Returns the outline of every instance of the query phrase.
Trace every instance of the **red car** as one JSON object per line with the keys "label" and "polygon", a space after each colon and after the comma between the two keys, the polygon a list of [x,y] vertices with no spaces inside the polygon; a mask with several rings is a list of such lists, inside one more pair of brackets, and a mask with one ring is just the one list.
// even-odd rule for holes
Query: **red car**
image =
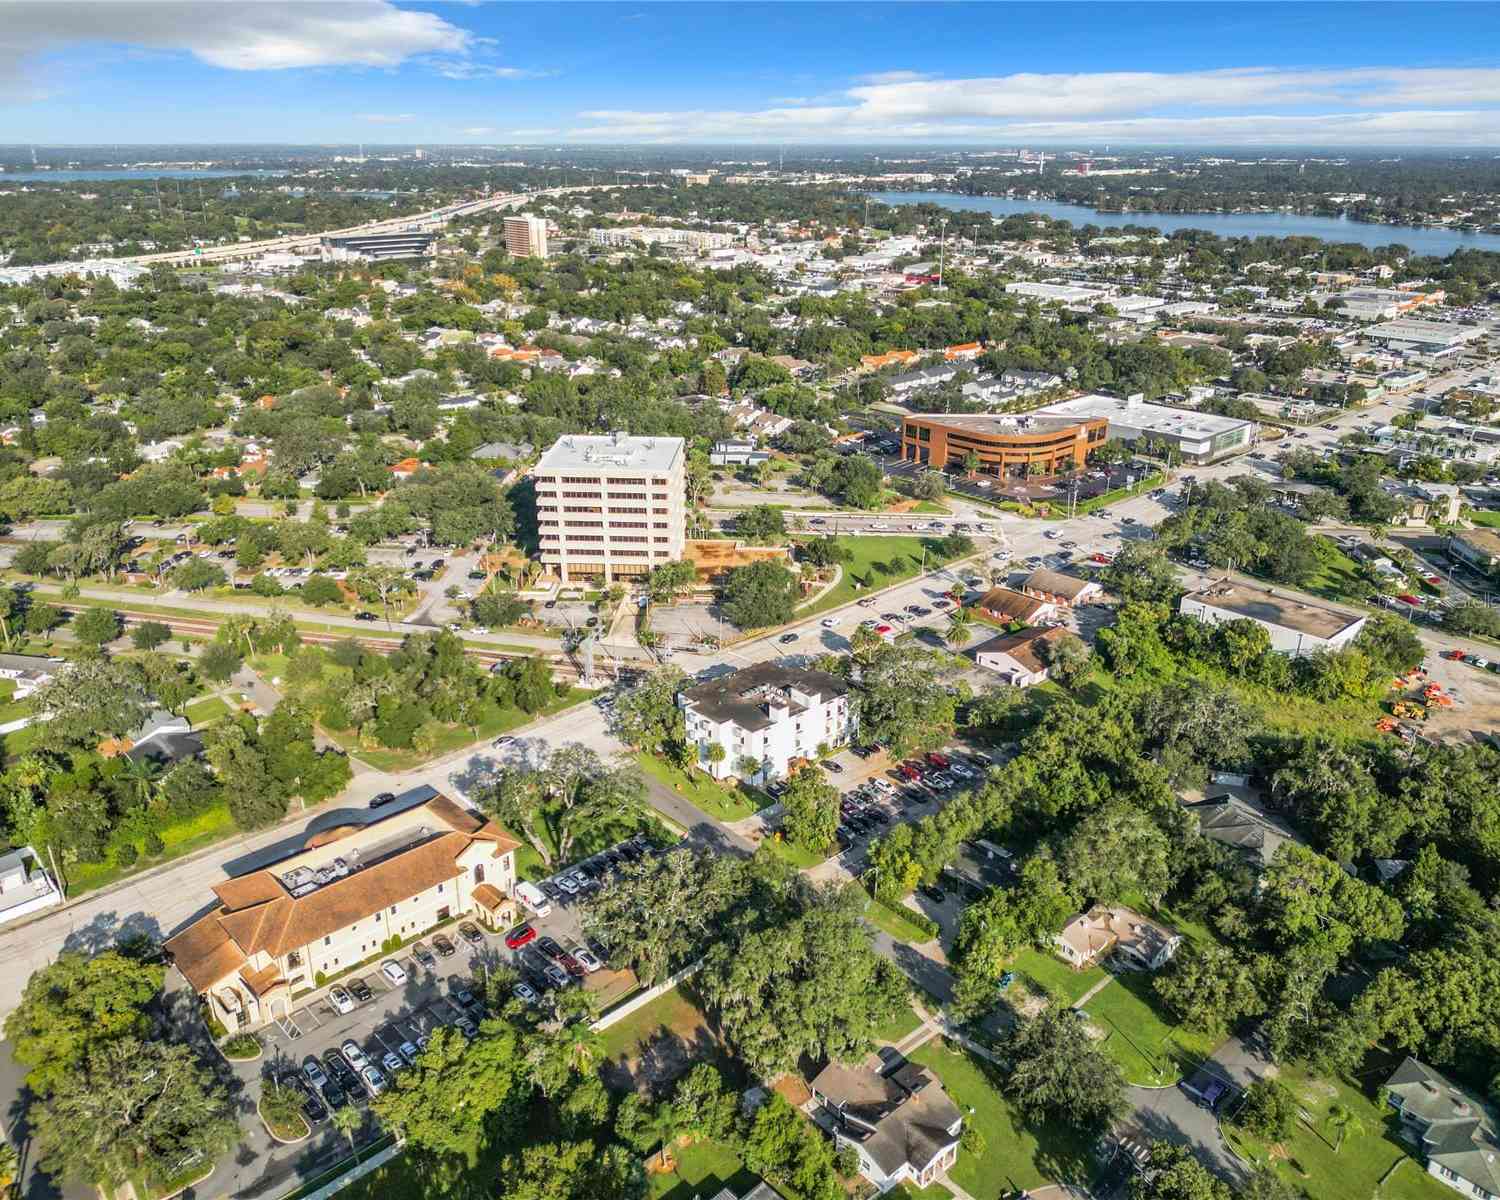
{"label": "red car", "polygon": [[1466,656],[1462,650],[1454,649],[1443,651],[1441,657],[1448,660],[1458,661],[1463,659]]}
{"label": "red car", "polygon": [[536,939],[537,933],[534,927],[527,923],[518,926],[509,931],[505,936],[505,943],[508,948],[514,950],[521,948]]}
{"label": "red car", "polygon": [[1409,594],[1401,594],[1396,598],[1411,606],[1420,606],[1421,602],[1416,596]]}
{"label": "red car", "polygon": [[896,772],[905,780],[909,782],[914,782],[920,779],[920,772],[916,767],[909,763],[903,763],[896,768]]}
{"label": "red car", "polygon": [[951,765],[948,757],[938,752],[931,752],[926,755],[926,760],[928,764],[941,770],[945,769]]}

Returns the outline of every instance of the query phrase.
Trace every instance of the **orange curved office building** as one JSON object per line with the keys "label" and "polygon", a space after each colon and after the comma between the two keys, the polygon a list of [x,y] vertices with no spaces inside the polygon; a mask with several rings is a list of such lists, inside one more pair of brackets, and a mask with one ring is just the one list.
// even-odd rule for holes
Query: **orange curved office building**
{"label": "orange curved office building", "polygon": [[1089,453],[1107,440],[1108,422],[1105,418],[1080,419],[1066,417],[923,414],[904,417],[902,433],[902,458],[938,469],[961,467],[971,452],[978,455],[981,473],[1006,478],[1036,474],[1053,475],[1062,470],[1082,468]]}

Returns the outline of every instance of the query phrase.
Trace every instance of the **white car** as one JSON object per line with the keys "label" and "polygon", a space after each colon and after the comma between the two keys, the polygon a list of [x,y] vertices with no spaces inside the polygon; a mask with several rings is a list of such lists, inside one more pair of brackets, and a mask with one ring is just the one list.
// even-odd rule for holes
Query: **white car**
{"label": "white car", "polygon": [[338,1014],[347,1014],[353,1012],[355,1005],[351,995],[344,989],[340,987],[334,987],[329,993],[329,999]]}
{"label": "white car", "polygon": [[399,1055],[393,1052],[386,1052],[382,1058],[382,1064],[388,1077],[394,1077],[396,1073],[405,1068],[406,1064]]}
{"label": "white car", "polygon": [[372,1097],[376,1097],[383,1093],[387,1088],[386,1080],[379,1068],[371,1064],[362,1068],[359,1073],[366,1089]]}
{"label": "white car", "polygon": [[579,946],[569,947],[569,952],[572,956],[584,969],[588,973],[593,973],[603,968],[603,963],[587,948]]}
{"label": "white car", "polygon": [[525,1003],[533,1005],[539,1003],[539,998],[535,990],[525,983],[517,983],[513,989],[514,995]]}
{"label": "white car", "polygon": [[823,619],[820,623],[824,628],[831,629],[836,627],[839,623],[839,618],[831,616]]}
{"label": "white car", "polygon": [[420,1055],[420,1051],[416,1045],[409,1041],[403,1041],[399,1047],[399,1053],[408,1065],[415,1066],[417,1059]]}
{"label": "white car", "polygon": [[393,987],[404,985],[407,980],[407,974],[404,968],[394,960],[388,960],[381,965],[381,973]]}
{"label": "white car", "polygon": [[554,878],[554,883],[560,888],[569,896],[576,896],[579,890],[577,884],[567,875],[560,875]]}
{"label": "white car", "polygon": [[351,1039],[347,1039],[340,1045],[340,1050],[343,1056],[352,1068],[357,1072],[361,1072],[370,1065],[367,1057],[357,1043]]}

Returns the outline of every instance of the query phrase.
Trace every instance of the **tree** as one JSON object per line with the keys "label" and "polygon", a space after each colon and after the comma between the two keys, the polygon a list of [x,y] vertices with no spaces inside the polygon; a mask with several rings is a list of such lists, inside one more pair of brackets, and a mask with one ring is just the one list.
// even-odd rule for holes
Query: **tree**
{"label": "tree", "polygon": [[525,840],[549,868],[553,860],[552,848],[537,830],[536,821],[541,815],[543,798],[540,773],[530,769],[506,768],[472,792],[473,803],[482,811]]}
{"label": "tree", "polygon": [[1130,542],[1120,548],[1114,559],[1100,574],[1100,581],[1106,589],[1124,601],[1173,602],[1182,590],[1175,570],[1160,545],[1146,542]]}
{"label": "tree", "polygon": [[1088,1128],[1102,1128],[1122,1112],[1125,1103],[1124,1078],[1119,1066],[1092,1041],[1075,1012],[1050,1005],[1033,1017],[1021,1020],[1007,1041],[1004,1052],[1009,1064],[1003,1076],[1003,1091],[1030,1120],[1057,1119]]}
{"label": "tree", "polygon": [[1130,1200],[1234,1200],[1234,1194],[1228,1185],[1214,1175],[1197,1160],[1190,1146],[1178,1145],[1158,1140],[1151,1145],[1147,1165],[1131,1179]]}
{"label": "tree", "polygon": [[222,567],[205,559],[194,557],[174,569],[170,574],[171,586],[184,591],[193,592],[223,585],[227,581]]}
{"label": "tree", "polygon": [[66,615],[63,609],[50,603],[40,602],[31,604],[26,610],[23,622],[25,630],[29,633],[40,636],[44,636],[63,622]]}
{"label": "tree", "polygon": [[365,568],[350,574],[348,582],[363,596],[367,595],[377,597],[382,605],[386,621],[390,623],[390,598],[394,595],[416,589],[414,583],[400,567],[378,565]]}
{"label": "tree", "polygon": [[954,1011],[966,1017],[980,1016],[995,1005],[997,983],[1017,952],[1029,946],[1046,946],[1078,907],[1078,900],[1064,885],[1056,863],[1050,856],[1040,854],[1029,857],[1023,864],[1015,888],[992,888],[979,900],[964,909],[951,956],[957,978]]}
{"label": "tree", "polygon": [[480,1035],[471,1042],[456,1028],[438,1029],[412,1070],[397,1073],[392,1088],[372,1102],[372,1110],[384,1127],[399,1129],[408,1142],[436,1156],[452,1155],[474,1168],[485,1145],[514,1136],[524,1122],[530,1087],[518,1028],[509,1022],[492,1019],[481,1022]]}
{"label": "tree", "polygon": [[944,635],[945,642],[957,649],[964,647],[971,638],[973,630],[973,618],[970,610],[961,606],[954,607],[948,617],[948,626]]}
{"label": "tree", "polygon": [[34,711],[50,713],[50,719],[38,726],[40,744],[51,747],[94,747],[106,736],[120,737],[138,728],[146,718],[150,705],[141,679],[125,665],[100,658],[73,663],[53,676],[33,693]]}
{"label": "tree", "polygon": [[360,1161],[356,1137],[364,1122],[364,1115],[352,1104],[346,1104],[331,1112],[331,1121],[335,1129],[346,1137],[356,1164]]}
{"label": "tree", "polygon": [[778,563],[762,560],[736,568],[728,576],[720,601],[724,616],[740,629],[753,629],[785,624],[792,619],[800,592],[796,576]]}
{"label": "tree", "polygon": [[673,561],[659,564],[652,569],[648,579],[648,590],[652,599],[660,603],[669,603],[695,586],[697,579],[697,570],[690,561]]}
{"label": "tree", "polygon": [[747,1166],[775,1184],[778,1189],[795,1200],[838,1200],[844,1194],[836,1173],[829,1141],[778,1092],[773,1091],[768,1100],[755,1112],[745,1142],[744,1155]]}
{"label": "tree", "polygon": [[74,636],[82,643],[94,646],[101,646],[112,641],[119,636],[121,621],[120,614],[112,609],[101,607],[91,607],[78,614],[74,619],[71,626]]}
{"label": "tree", "polygon": [[240,668],[243,661],[239,652],[233,645],[219,641],[213,641],[204,646],[197,660],[198,668],[206,678],[219,683],[227,682]]}
{"label": "tree", "polygon": [[839,792],[828,782],[826,774],[821,767],[809,764],[802,767],[789,777],[786,791],[782,798],[783,811],[782,830],[789,841],[811,852],[820,853],[826,850],[832,841],[839,822]]}
{"label": "tree", "polygon": [[533,614],[530,602],[523,600],[515,592],[489,589],[480,594],[472,603],[471,610],[474,620],[479,624],[493,629],[517,624]]}
{"label": "tree", "polygon": [[623,1147],[611,1144],[600,1150],[592,1140],[566,1143],[546,1142],[530,1146],[504,1159],[498,1172],[500,1184],[497,1200],[644,1200],[647,1194],[647,1183],[641,1163]]}
{"label": "tree", "polygon": [[770,505],[759,505],[737,515],[735,519],[735,533],[742,540],[754,543],[773,543],[782,540],[785,535],[785,525],[782,510]]}
{"label": "tree", "polygon": [[334,579],[321,573],[315,573],[307,578],[301,588],[302,599],[307,603],[316,606],[335,604],[343,604],[344,594]]}
{"label": "tree", "polygon": [[136,649],[144,651],[152,651],[169,641],[172,635],[170,627],[163,623],[155,621],[146,621],[134,626],[131,632],[131,640]]}
{"label": "tree", "polygon": [[958,664],[950,655],[915,645],[888,644],[875,651],[868,665],[861,670],[856,698],[861,736],[866,740],[886,744],[892,757],[901,758],[918,750],[937,750],[953,735],[959,698],[952,681],[958,672]]}
{"label": "tree", "polygon": [[1092,669],[1090,652],[1082,639],[1070,633],[1065,633],[1058,638],[1044,640],[1041,645],[1043,656],[1047,664],[1049,677],[1065,687],[1073,689],[1086,678]]}
{"label": "tree", "polygon": [[[1326,1119],[1328,1125],[1336,1134],[1335,1153],[1339,1152],[1347,1136],[1351,1133],[1357,1134],[1363,1131],[1363,1124],[1355,1111],[1342,1103],[1335,1103],[1330,1106]],[[1295,1110],[1292,1115],[1295,1119]]]}
{"label": "tree", "polygon": [[728,1141],[734,1134],[739,1106],[735,1092],[727,1086],[719,1069],[713,1063],[699,1062],[677,1081],[672,1100],[680,1128],[694,1135],[720,1142]]}
{"label": "tree", "polygon": [[1191,1028],[1219,1038],[1242,1019],[1262,1011],[1263,1007],[1250,966],[1239,959],[1232,950],[1216,944],[1194,940],[1185,944],[1166,969],[1156,975],[1153,984],[1156,993],[1174,1014]]}
{"label": "tree", "polygon": [[1277,1079],[1267,1077],[1255,1080],[1247,1090],[1240,1108],[1235,1114],[1234,1122],[1266,1142],[1279,1142],[1291,1135],[1297,1119],[1298,1102],[1291,1090]]}
{"label": "tree", "polygon": [[238,1133],[234,1104],[209,1067],[198,1059],[193,1048],[185,1044],[127,1036],[94,1044],[76,1066],[61,1077],[34,1115],[34,1129],[42,1161],[57,1175],[116,1186],[137,1171],[155,1180],[170,1177],[176,1164],[193,1152],[208,1158],[236,1142]]}
{"label": "tree", "polygon": [[27,1084],[40,1095],[50,1094],[79,1064],[93,1046],[114,1039],[144,1034],[148,1027],[144,1010],[159,994],[165,973],[161,967],[139,962],[112,949],[89,958],[75,952],[63,952],[56,961],[30,975],[18,1006],[6,1019],[4,1028],[16,1061],[29,1068]]}
{"label": "tree", "polygon": [[678,667],[667,665],[654,670],[634,686],[617,694],[610,730],[630,747],[661,755],[668,747],[686,744],[686,734],[683,716],[675,698],[688,684],[688,676]]}
{"label": "tree", "polygon": [[667,1154],[682,1125],[679,1112],[671,1101],[648,1102],[638,1093],[632,1092],[622,1103],[616,1119],[615,1134],[643,1155],[659,1148],[659,1164],[664,1170],[667,1163]]}

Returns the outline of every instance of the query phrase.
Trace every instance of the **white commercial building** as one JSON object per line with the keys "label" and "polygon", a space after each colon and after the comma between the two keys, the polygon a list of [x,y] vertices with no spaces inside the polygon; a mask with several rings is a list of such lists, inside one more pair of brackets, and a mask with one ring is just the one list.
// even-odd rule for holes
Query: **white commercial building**
{"label": "white commercial building", "polygon": [[514,257],[530,257],[547,258],[549,254],[547,221],[543,218],[528,215],[506,216],[503,222],[503,232],[507,252]]}
{"label": "white commercial building", "polygon": [[[819,747],[831,748],[850,742],[858,726],[846,681],[826,672],[762,663],[683,691],[677,701],[685,716],[687,736],[696,746],[699,766],[718,780],[735,775],[757,785],[786,776],[793,761],[817,756]],[[721,747],[723,755],[712,755],[712,746]],[[752,773],[746,759],[759,764]]]}
{"label": "white commercial building", "polygon": [[542,456],[534,471],[542,561],[566,581],[589,577],[608,581],[647,574],[654,565],[682,558],[685,541],[685,444],[683,438],[641,438],[618,432],[603,436],[565,434]]}
{"label": "white commercial building", "polygon": [[1322,650],[1338,650],[1353,642],[1365,626],[1368,616],[1276,591],[1272,588],[1228,578],[1211,582],[1199,590],[1186,593],[1180,601],[1179,613],[1213,624],[1249,619],[1268,631],[1272,650],[1298,657]]}
{"label": "white commercial building", "polygon": [[1037,417],[1068,417],[1080,420],[1107,418],[1109,436],[1126,442],[1157,441],[1165,443],[1175,461],[1206,463],[1248,450],[1255,442],[1256,422],[1146,403],[1139,393],[1123,399],[1099,394],[1090,394],[1036,409],[1031,415]]}
{"label": "white commercial building", "polygon": [[1480,327],[1443,321],[1401,318],[1370,327],[1361,331],[1361,337],[1391,349],[1434,355],[1454,353],[1466,343],[1480,336],[1485,331]]}

